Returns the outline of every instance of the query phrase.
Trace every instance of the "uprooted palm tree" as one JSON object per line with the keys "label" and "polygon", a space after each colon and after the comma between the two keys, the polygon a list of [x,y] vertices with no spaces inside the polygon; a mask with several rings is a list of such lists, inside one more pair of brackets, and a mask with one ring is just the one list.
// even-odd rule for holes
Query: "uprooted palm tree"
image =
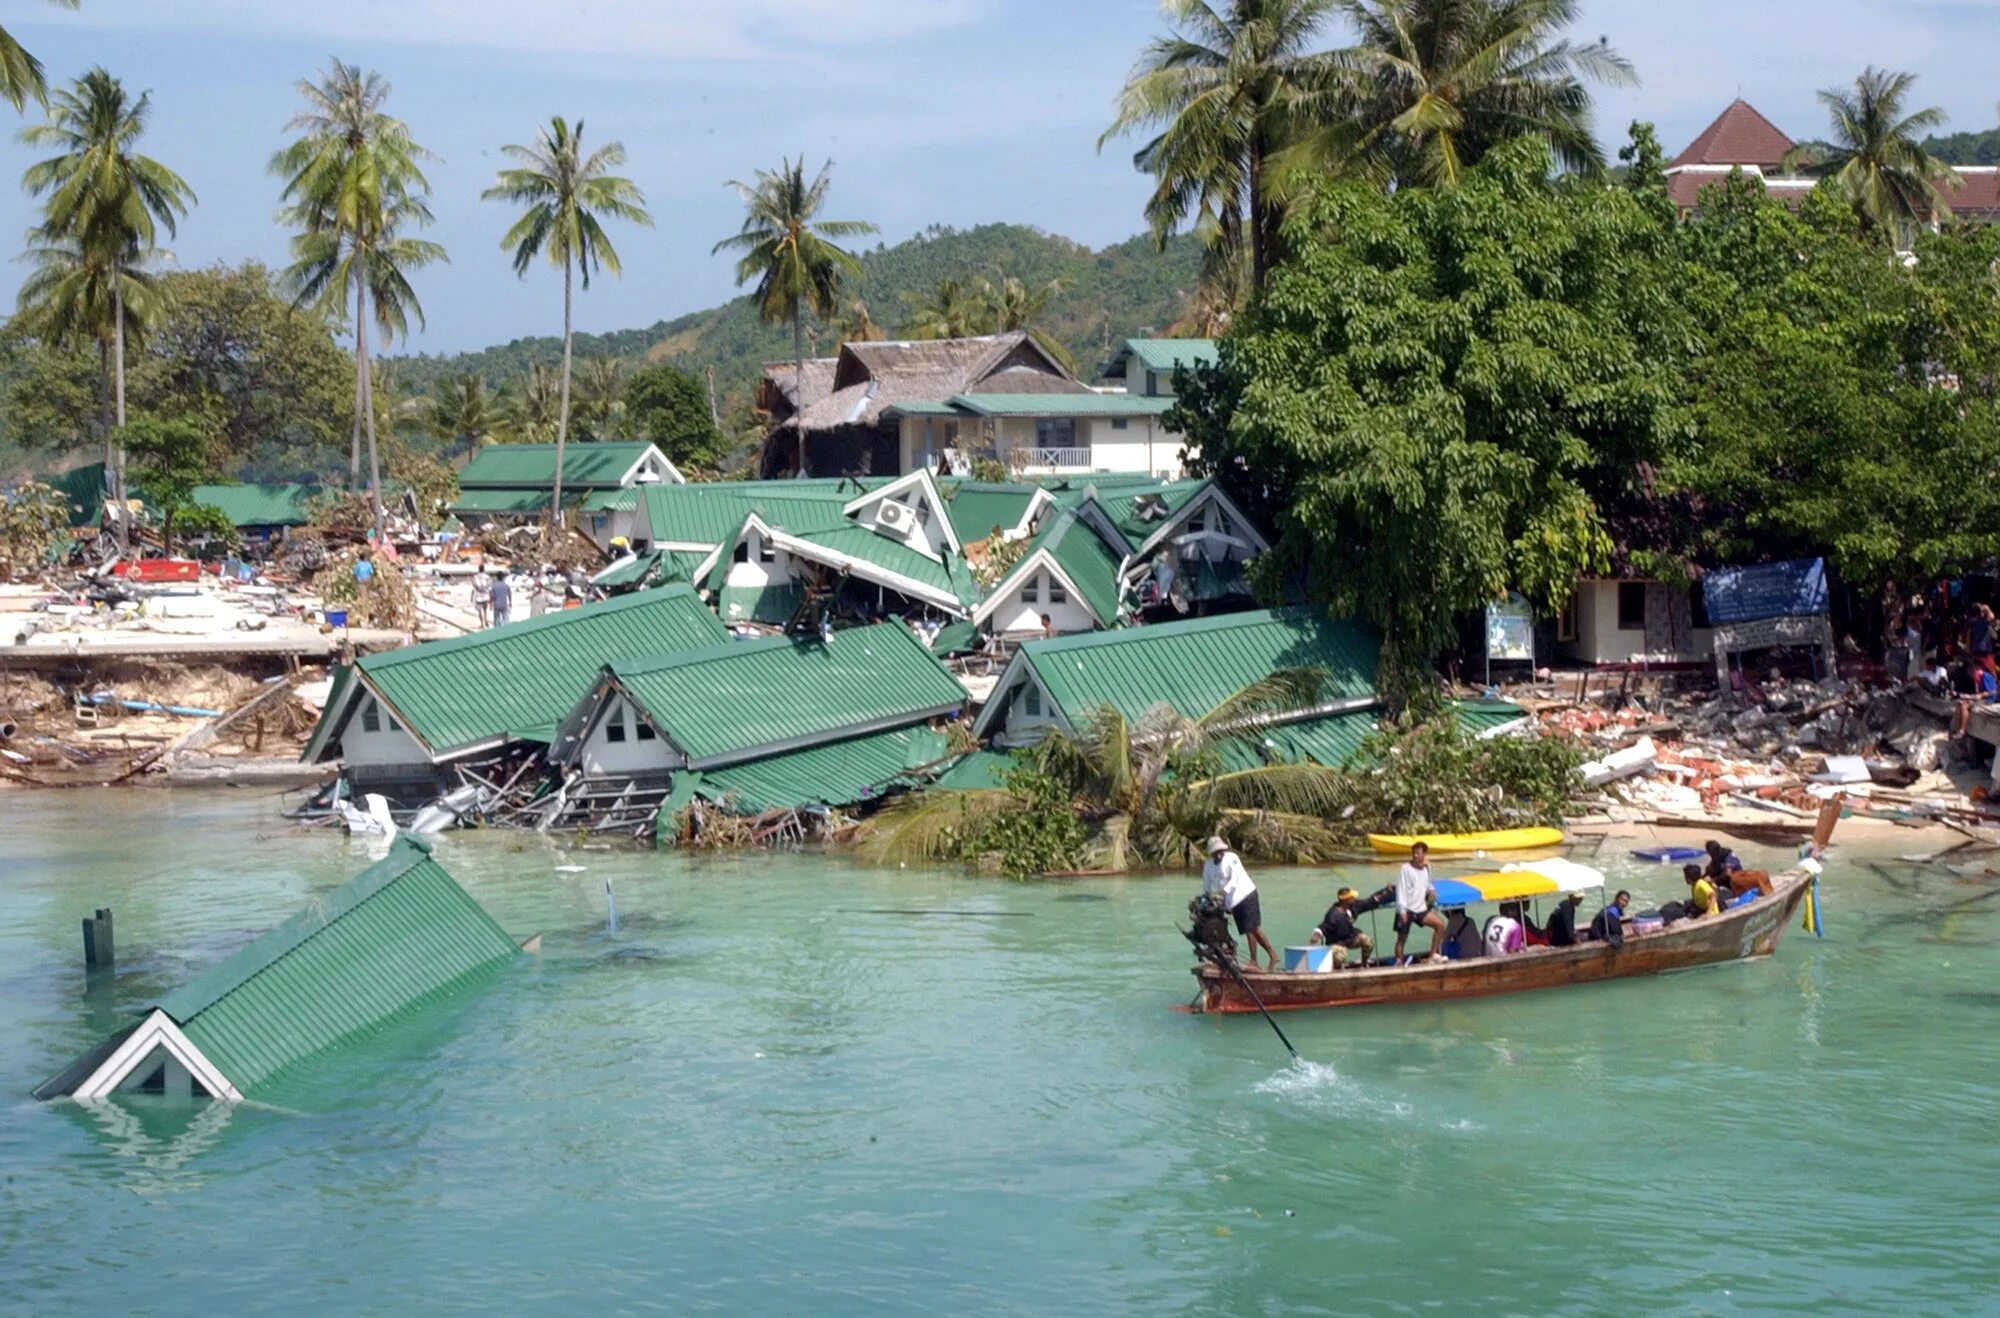
{"label": "uprooted palm tree", "polygon": [[[1253,845],[1257,853],[1299,859],[1326,855],[1338,846],[1337,836],[1323,821],[1352,801],[1352,779],[1342,771],[1311,763],[1273,761],[1262,748],[1264,729],[1273,721],[1317,706],[1326,674],[1318,669],[1286,669],[1240,690],[1200,718],[1189,718],[1167,704],[1154,705],[1133,721],[1109,704],[1097,710],[1072,737],[1054,730],[1025,757],[1032,768],[1060,783],[1082,813],[1123,826],[1133,851],[1145,864],[1166,865],[1184,858],[1200,839],[1219,830]],[[961,857],[978,848],[987,823],[1009,809],[1013,798],[1006,789],[968,792],[930,791],[893,801],[876,816],[865,850],[880,859],[927,860]]]}
{"label": "uprooted palm tree", "polygon": [[1787,156],[1786,166],[1833,178],[1866,226],[1907,247],[1918,225],[1950,214],[1944,191],[1960,182],[1950,167],[1925,151],[1920,139],[1944,124],[1944,113],[1935,107],[1906,113],[1905,104],[1915,76],[1870,67],[1864,70],[1851,89],[1834,87],[1817,94],[1831,116],[1832,150],[1820,156],[1807,147],[1794,148]]}

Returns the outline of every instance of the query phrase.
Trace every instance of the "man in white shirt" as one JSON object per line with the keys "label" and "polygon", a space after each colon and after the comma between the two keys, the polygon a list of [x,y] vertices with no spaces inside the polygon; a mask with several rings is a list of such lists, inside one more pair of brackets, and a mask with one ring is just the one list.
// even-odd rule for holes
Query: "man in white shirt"
{"label": "man in white shirt", "polygon": [[1427,844],[1417,841],[1412,848],[1411,859],[1401,867],[1396,887],[1397,914],[1395,920],[1396,940],[1395,959],[1401,961],[1410,929],[1419,925],[1430,927],[1433,938],[1428,960],[1440,964],[1446,959],[1440,954],[1446,926],[1443,915],[1435,909],[1435,893],[1431,883]]}
{"label": "man in white shirt", "polygon": [[1246,940],[1249,968],[1255,970],[1257,947],[1263,947],[1272,971],[1278,968],[1278,954],[1261,930],[1261,912],[1256,888],[1239,857],[1229,849],[1225,840],[1217,836],[1208,838],[1206,847],[1209,857],[1203,867],[1203,893],[1221,893],[1225,909],[1233,915],[1237,930]]}

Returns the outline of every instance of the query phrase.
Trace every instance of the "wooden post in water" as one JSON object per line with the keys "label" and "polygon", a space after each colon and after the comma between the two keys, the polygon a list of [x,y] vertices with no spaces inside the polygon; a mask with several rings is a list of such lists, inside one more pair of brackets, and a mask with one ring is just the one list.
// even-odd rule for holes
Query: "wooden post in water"
{"label": "wooden post in water", "polygon": [[115,963],[113,916],[111,908],[97,908],[94,917],[85,917],[82,922],[85,959],[87,968],[108,968]]}

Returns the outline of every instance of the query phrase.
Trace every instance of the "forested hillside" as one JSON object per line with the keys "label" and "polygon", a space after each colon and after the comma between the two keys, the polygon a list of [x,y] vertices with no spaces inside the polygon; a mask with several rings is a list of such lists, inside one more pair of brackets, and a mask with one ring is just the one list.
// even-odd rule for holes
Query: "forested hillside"
{"label": "forested hillside", "polygon": [[[863,270],[847,296],[862,301],[884,337],[895,337],[910,311],[905,294],[922,294],[949,277],[965,282],[1011,275],[1031,285],[1064,282],[1034,326],[1065,344],[1086,373],[1103,357],[1106,345],[1143,331],[1163,331],[1183,314],[1183,297],[1195,284],[1200,251],[1193,237],[1176,238],[1163,253],[1144,235],[1097,251],[1067,239],[1020,225],[992,224],[962,231],[938,226],[904,242],[859,253]],[[642,329],[576,336],[575,354],[672,363],[697,375],[713,366],[718,388],[735,403],[745,399],[763,361],[784,358],[791,352],[789,330],[761,323],[748,296]],[[554,365],[560,361],[561,339],[552,336],[519,339],[475,352],[445,356],[419,355],[397,360],[396,379],[411,392],[430,392],[446,376],[469,372],[483,376],[492,388],[513,388],[531,364]],[[835,327],[817,326],[819,352],[831,352],[852,314],[841,316]]]}
{"label": "forested hillside", "polygon": [[1921,144],[1925,150],[1943,162],[1954,165],[1992,166],[2000,163],[2000,127],[1978,131],[1970,131],[1926,137]]}

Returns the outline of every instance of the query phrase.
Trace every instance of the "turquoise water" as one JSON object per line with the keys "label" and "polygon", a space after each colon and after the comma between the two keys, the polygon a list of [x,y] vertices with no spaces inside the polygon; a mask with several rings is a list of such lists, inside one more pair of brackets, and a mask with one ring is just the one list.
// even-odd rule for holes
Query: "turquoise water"
{"label": "turquoise water", "polygon": [[[142,792],[0,795],[0,1290],[15,1311],[153,1311],[659,1308],[781,1311],[1510,1312],[1995,1311],[2000,880],[1896,861],[1835,863],[1826,886],[1827,940],[1791,934],[1775,959],[1647,981],[1430,1008],[1289,1014],[1283,1023],[1310,1063],[1293,1066],[1260,1020],[1175,1015],[1193,989],[1177,934],[1191,883],[1157,878],[1024,886],[943,873],[862,870],[818,855],[705,858],[571,850],[507,834],[448,835],[437,854],[513,934],[544,933],[544,952],[454,1003],[311,1068],[262,1105],[188,1109],[138,1099],[94,1112],[25,1095],[139,1006],[367,864],[364,842],[284,827],[269,796]],[[1343,874],[1259,872],[1268,925],[1300,942]],[[77,921],[105,903],[115,908],[121,965],[112,984],[85,981]],[[1672,873],[1616,859],[1598,859],[1643,896],[1671,896]],[[604,880],[612,880],[622,927],[606,933]],[[1369,887],[1388,870],[1344,872]]]}

